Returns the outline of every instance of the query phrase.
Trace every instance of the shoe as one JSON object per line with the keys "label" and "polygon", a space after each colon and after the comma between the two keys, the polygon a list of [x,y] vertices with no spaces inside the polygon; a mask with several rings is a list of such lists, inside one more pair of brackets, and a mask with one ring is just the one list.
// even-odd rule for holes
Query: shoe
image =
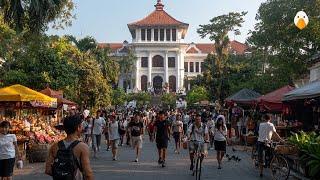
{"label": "shoe", "polygon": [[218,169],[222,169],[220,165],[218,168]]}
{"label": "shoe", "polygon": [[134,161],[134,162],[138,162],[138,158],[137,157]]}
{"label": "shoe", "polygon": [[114,156],[113,161],[117,161],[117,157],[116,159]]}
{"label": "shoe", "polygon": [[175,150],[174,153],[177,154],[178,152],[179,151]]}
{"label": "shoe", "polygon": [[263,177],[263,174],[261,172],[260,177]]}
{"label": "shoe", "polygon": [[192,163],[190,166],[190,167],[191,172],[194,168],[194,165]]}
{"label": "shoe", "polygon": [[163,168],[166,167],[166,164],[164,160],[162,163],[162,166]]}
{"label": "shoe", "polygon": [[162,161],[159,157],[158,163],[159,165],[162,164]]}

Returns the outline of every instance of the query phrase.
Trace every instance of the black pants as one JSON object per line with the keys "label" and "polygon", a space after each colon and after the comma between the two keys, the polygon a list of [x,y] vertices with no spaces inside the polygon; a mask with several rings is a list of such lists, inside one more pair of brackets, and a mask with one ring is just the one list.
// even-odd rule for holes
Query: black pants
{"label": "black pants", "polygon": [[101,143],[101,133],[100,135],[96,135],[94,134],[92,138],[92,144],[93,148],[98,148],[99,150]]}

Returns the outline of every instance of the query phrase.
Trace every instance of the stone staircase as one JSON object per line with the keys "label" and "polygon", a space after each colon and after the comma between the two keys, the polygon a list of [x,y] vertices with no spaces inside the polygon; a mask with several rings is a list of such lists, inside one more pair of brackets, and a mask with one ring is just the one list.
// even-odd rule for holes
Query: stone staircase
{"label": "stone staircase", "polygon": [[152,95],[151,98],[151,103],[150,101],[151,105],[152,106],[161,106],[161,96],[159,95]]}

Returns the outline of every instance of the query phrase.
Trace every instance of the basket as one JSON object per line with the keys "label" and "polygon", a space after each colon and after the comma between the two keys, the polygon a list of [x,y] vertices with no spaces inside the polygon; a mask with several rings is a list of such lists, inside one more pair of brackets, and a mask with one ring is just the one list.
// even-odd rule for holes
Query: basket
{"label": "basket", "polygon": [[297,146],[289,145],[277,145],[275,148],[275,152],[280,154],[287,155],[293,155],[298,154],[299,151]]}
{"label": "basket", "polygon": [[30,163],[39,162],[45,162],[48,154],[49,145],[47,144],[33,144],[29,149],[27,153],[28,158]]}
{"label": "basket", "polygon": [[257,139],[257,137],[255,136],[249,136],[245,137],[247,138],[247,144],[250,145],[254,145]]}

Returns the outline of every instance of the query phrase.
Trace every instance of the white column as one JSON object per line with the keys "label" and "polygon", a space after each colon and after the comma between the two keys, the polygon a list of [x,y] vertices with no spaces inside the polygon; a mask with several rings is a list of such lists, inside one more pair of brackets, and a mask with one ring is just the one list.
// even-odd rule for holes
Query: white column
{"label": "white column", "polygon": [[165,79],[165,83],[169,83],[168,76],[168,51],[165,51],[165,59],[164,63],[165,73],[164,72]]}
{"label": "white column", "polygon": [[147,39],[147,33],[148,29],[145,29],[145,42],[149,41]]}
{"label": "white column", "polygon": [[139,73],[140,69],[139,63],[141,58],[142,57],[137,57],[136,66],[136,74],[135,79],[136,77],[135,81],[135,85],[136,89],[140,90],[141,89],[140,85],[141,87],[141,83],[139,83],[141,78],[140,77]]}
{"label": "white column", "polygon": [[184,85],[184,73],[185,75],[184,70],[184,56],[182,52],[180,50],[180,63],[179,61],[180,65],[180,88],[183,89]]}
{"label": "white column", "polygon": [[177,57],[176,69],[177,73],[176,80],[177,81],[176,83],[177,93],[180,87],[180,64],[181,58],[180,51],[177,51],[177,55],[178,59]]}
{"label": "white column", "polygon": [[154,42],[154,29],[152,27],[151,32],[151,41]]}
{"label": "white column", "polygon": [[149,52],[148,63],[148,85],[149,83],[152,84],[152,79],[151,75],[152,67],[152,59],[151,52]]}

